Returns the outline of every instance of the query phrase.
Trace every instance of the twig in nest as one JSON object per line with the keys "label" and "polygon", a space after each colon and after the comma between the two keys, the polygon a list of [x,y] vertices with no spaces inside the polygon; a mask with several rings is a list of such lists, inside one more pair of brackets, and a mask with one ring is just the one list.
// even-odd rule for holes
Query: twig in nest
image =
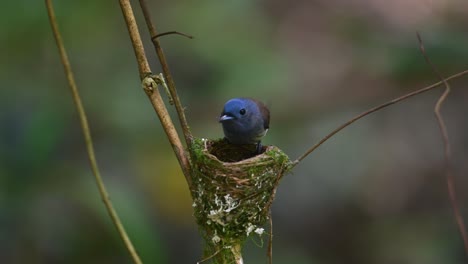
{"label": "twig in nest", "polygon": [[464,245],[465,253],[468,257],[468,238],[465,227],[463,218],[461,214],[457,200],[454,179],[452,171],[451,160],[451,149],[446,125],[442,115],[440,111],[443,104],[449,94],[451,89],[449,84],[447,81],[437,69],[431,61],[427,55],[425,49],[422,39],[418,31],[417,36],[420,50],[426,62],[431,68],[432,70],[443,83],[445,87],[443,94],[439,98],[434,108],[434,112],[443,138],[444,146],[444,151],[447,186],[449,194],[451,204],[454,212],[454,216],[457,223],[460,234],[463,240]]}

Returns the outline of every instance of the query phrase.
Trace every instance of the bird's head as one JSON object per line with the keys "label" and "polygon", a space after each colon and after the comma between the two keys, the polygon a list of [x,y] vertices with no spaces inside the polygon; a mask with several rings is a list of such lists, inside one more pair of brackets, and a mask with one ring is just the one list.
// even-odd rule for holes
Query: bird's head
{"label": "bird's head", "polygon": [[252,144],[256,143],[260,146],[259,141],[266,133],[269,127],[269,111],[263,103],[254,99],[248,98],[235,98],[230,100],[225,104],[222,112],[219,118],[219,122],[222,124],[225,137],[228,141],[234,144]]}
{"label": "bird's head", "polygon": [[219,119],[219,122],[224,123],[224,122],[239,121],[247,118],[259,110],[253,101],[241,98],[236,98],[228,101],[224,106],[223,110]]}

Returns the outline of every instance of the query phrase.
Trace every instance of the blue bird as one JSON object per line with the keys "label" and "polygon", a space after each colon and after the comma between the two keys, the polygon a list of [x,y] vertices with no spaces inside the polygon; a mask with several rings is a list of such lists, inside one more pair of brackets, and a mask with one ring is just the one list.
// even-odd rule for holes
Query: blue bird
{"label": "blue bird", "polygon": [[219,121],[222,125],[225,137],[232,144],[257,144],[257,154],[261,153],[262,147],[261,142],[261,138],[266,135],[269,128],[270,113],[267,107],[261,102],[257,100],[249,98],[235,98],[226,102],[226,103],[220,116]]}

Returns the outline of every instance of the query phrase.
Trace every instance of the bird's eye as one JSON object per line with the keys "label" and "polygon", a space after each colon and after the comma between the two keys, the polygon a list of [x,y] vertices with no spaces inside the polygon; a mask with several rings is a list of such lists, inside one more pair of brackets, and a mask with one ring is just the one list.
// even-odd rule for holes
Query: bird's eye
{"label": "bird's eye", "polygon": [[246,112],[247,111],[243,108],[238,112],[242,115],[244,115]]}

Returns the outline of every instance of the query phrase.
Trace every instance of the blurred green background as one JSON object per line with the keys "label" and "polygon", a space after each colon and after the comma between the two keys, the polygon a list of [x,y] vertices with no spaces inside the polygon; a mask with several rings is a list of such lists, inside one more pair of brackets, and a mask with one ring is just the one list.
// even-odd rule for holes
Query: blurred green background
{"label": "blurred green background", "polygon": [[[333,129],[356,114],[390,99],[438,81],[419,52],[415,31],[421,31],[429,57],[445,76],[468,68],[468,4],[462,0],[332,1],[324,0],[280,1],[151,0],[153,17],[159,32],[176,30],[196,36],[193,40],[171,35],[161,39],[193,132],[198,137],[217,138],[223,136],[217,118],[225,101],[232,97],[247,96],[260,99],[270,106],[272,116],[271,128],[264,143],[277,145],[294,159]],[[463,247],[450,207],[443,168],[443,144],[432,109],[442,90],[438,89],[375,113],[341,132],[311,155],[282,181],[273,206],[274,232],[274,263],[313,264],[355,263],[465,263]],[[0,263],[132,263],[99,197],[89,166],[77,116],[49,25],[43,1],[18,0],[3,2],[0,20]],[[113,202],[145,263],[195,263],[201,259],[202,242],[194,222],[188,191],[179,167],[153,110],[140,85],[135,58],[117,1],[54,1],[59,23],[89,118],[99,163]],[[467,219],[468,155],[468,76],[451,82],[454,88],[443,109],[452,144],[454,172],[462,212]],[[137,2],[134,7],[154,73],[160,71]],[[258,248],[259,241],[249,241],[245,253],[245,263],[266,263],[265,248]]]}

